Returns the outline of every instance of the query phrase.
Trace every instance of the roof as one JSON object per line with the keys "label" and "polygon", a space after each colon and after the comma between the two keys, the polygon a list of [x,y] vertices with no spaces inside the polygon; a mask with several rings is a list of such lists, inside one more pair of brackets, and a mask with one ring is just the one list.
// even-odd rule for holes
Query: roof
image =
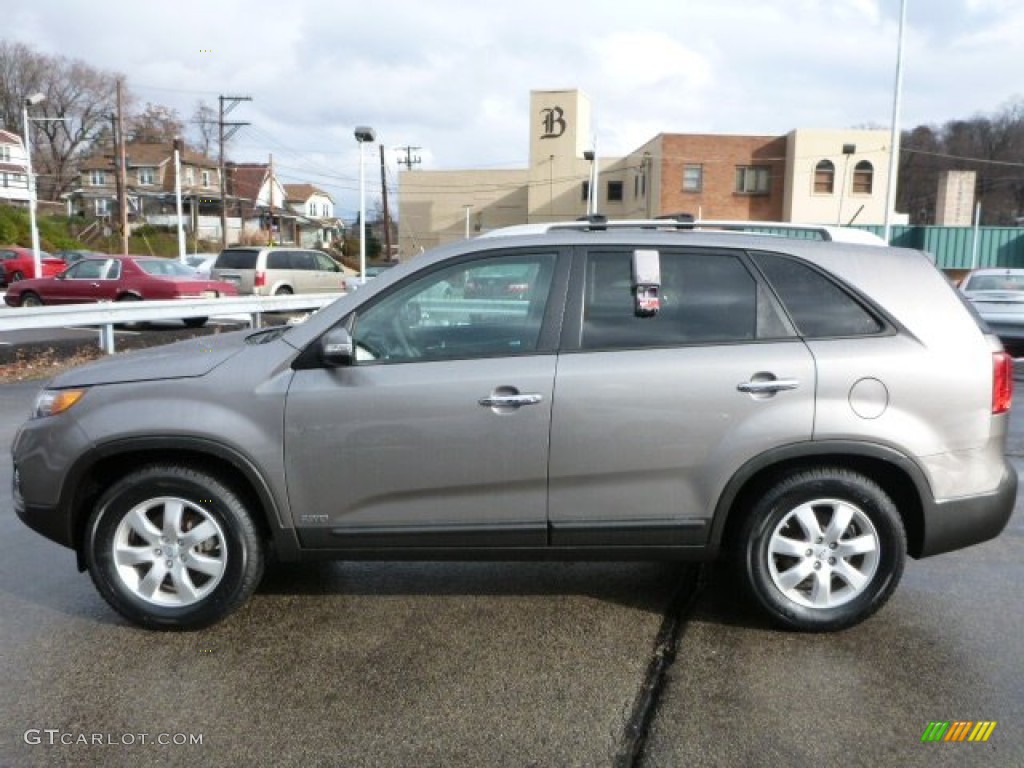
{"label": "roof", "polygon": [[[156,167],[173,159],[173,145],[169,143],[149,143],[133,142],[125,145],[126,168],[149,167]],[[113,147],[108,147],[85,159],[81,166],[82,171],[110,169],[113,165]],[[217,168],[217,161],[202,154],[186,148],[182,155],[182,163],[208,168]]]}
{"label": "roof", "polygon": [[305,201],[314,195],[320,195],[331,199],[328,193],[308,183],[300,183],[298,184],[283,184],[287,201]]}
{"label": "roof", "polygon": [[17,134],[4,130],[0,130],[0,143],[16,144],[20,146],[22,145],[22,138]]}
{"label": "roof", "polygon": [[244,164],[228,164],[226,169],[227,175],[228,193],[234,196],[255,201],[258,197],[261,188],[269,173],[269,165],[265,164],[248,163]]}

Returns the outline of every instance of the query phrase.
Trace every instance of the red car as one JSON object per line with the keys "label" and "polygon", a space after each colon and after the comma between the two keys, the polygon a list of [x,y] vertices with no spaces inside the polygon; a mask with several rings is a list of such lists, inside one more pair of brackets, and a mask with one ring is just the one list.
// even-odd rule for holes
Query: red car
{"label": "red car", "polygon": [[[145,256],[109,256],[102,258],[89,258],[78,261],[56,276],[20,281],[9,286],[4,299],[9,306],[31,306],[108,301],[123,301],[210,298],[237,295],[237,289],[230,283],[199,277],[195,270],[171,259]],[[205,324],[207,317],[184,318],[185,326],[200,327]]]}
{"label": "red car", "polygon": [[[27,277],[35,277],[33,250],[18,246],[8,245],[0,247],[0,284],[7,285],[21,280]],[[45,251],[40,251],[42,276],[45,277],[57,274],[65,268],[66,264],[63,260],[53,257]]]}

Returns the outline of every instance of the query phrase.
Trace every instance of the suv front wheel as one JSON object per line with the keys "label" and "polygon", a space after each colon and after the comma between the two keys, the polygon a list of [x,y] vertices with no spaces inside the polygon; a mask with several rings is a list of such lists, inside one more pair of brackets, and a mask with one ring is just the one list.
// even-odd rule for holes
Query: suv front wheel
{"label": "suv front wheel", "polygon": [[215,477],[181,465],[152,465],[127,475],[103,494],[87,524],[84,546],[87,566],[97,589],[114,609],[133,622],[157,629],[198,629],[218,621],[241,605],[254,591],[262,575],[264,559],[262,541],[249,513],[235,491]]}
{"label": "suv front wheel", "polygon": [[906,556],[906,538],[901,519],[891,499],[875,482],[857,472],[836,468],[825,468],[796,472],[781,479],[757,500],[742,528],[741,545],[743,572],[749,591],[776,622],[788,628],[807,631],[826,631],[847,628],[869,617],[887,601],[901,578]]}

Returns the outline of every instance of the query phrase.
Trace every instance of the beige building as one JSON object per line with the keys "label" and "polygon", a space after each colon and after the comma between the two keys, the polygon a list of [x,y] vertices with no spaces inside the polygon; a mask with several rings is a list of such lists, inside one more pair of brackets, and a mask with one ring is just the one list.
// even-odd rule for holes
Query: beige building
{"label": "beige building", "polygon": [[[879,130],[797,130],[781,136],[661,133],[621,159],[597,156],[596,210],[610,218],[645,218],[684,212],[703,218],[833,224],[883,224],[889,164],[888,131]],[[432,247],[508,225],[577,219],[587,213],[591,162],[587,155],[593,144],[590,100],[579,90],[531,91],[528,169],[496,171],[403,171],[399,178],[399,258],[405,258]]]}
{"label": "beige building", "polygon": [[884,130],[819,130],[797,129],[786,136],[786,181],[783,215],[785,221],[828,224],[882,224],[885,217],[885,193],[888,184],[889,152],[889,132]]}

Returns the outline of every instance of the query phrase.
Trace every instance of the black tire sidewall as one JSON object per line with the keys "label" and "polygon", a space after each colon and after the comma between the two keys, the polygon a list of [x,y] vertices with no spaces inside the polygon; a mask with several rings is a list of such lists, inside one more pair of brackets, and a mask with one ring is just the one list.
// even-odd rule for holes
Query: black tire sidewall
{"label": "black tire sidewall", "polygon": [[[902,522],[893,503],[877,484],[858,474],[842,470],[817,470],[793,475],[781,481],[765,494],[755,506],[745,526],[742,541],[743,570],[748,587],[756,601],[779,623],[788,628],[805,631],[827,631],[845,628],[861,622],[874,613],[886,602],[900,580],[905,562],[906,538]],[[772,534],[783,518],[802,503],[824,498],[841,499],[850,502],[866,514],[875,528],[879,541],[879,562],[869,585],[851,601],[829,609],[815,609],[795,603],[786,597],[773,582],[768,566],[769,558],[768,550]]]}
{"label": "black tire sidewall", "polygon": [[[225,485],[213,477],[184,467],[152,467],[133,473],[110,488],[100,500],[87,525],[83,546],[89,572],[99,592],[117,611],[130,620],[146,627],[169,629],[198,629],[216,622],[237,608],[251,594],[262,573],[263,557],[260,541],[252,521],[238,497]],[[227,553],[226,569],[219,583],[207,597],[195,604],[183,607],[158,606],[143,600],[131,592],[122,582],[113,563],[112,545],[115,532],[125,515],[138,504],[159,496],[181,497],[200,505],[220,524]]]}

